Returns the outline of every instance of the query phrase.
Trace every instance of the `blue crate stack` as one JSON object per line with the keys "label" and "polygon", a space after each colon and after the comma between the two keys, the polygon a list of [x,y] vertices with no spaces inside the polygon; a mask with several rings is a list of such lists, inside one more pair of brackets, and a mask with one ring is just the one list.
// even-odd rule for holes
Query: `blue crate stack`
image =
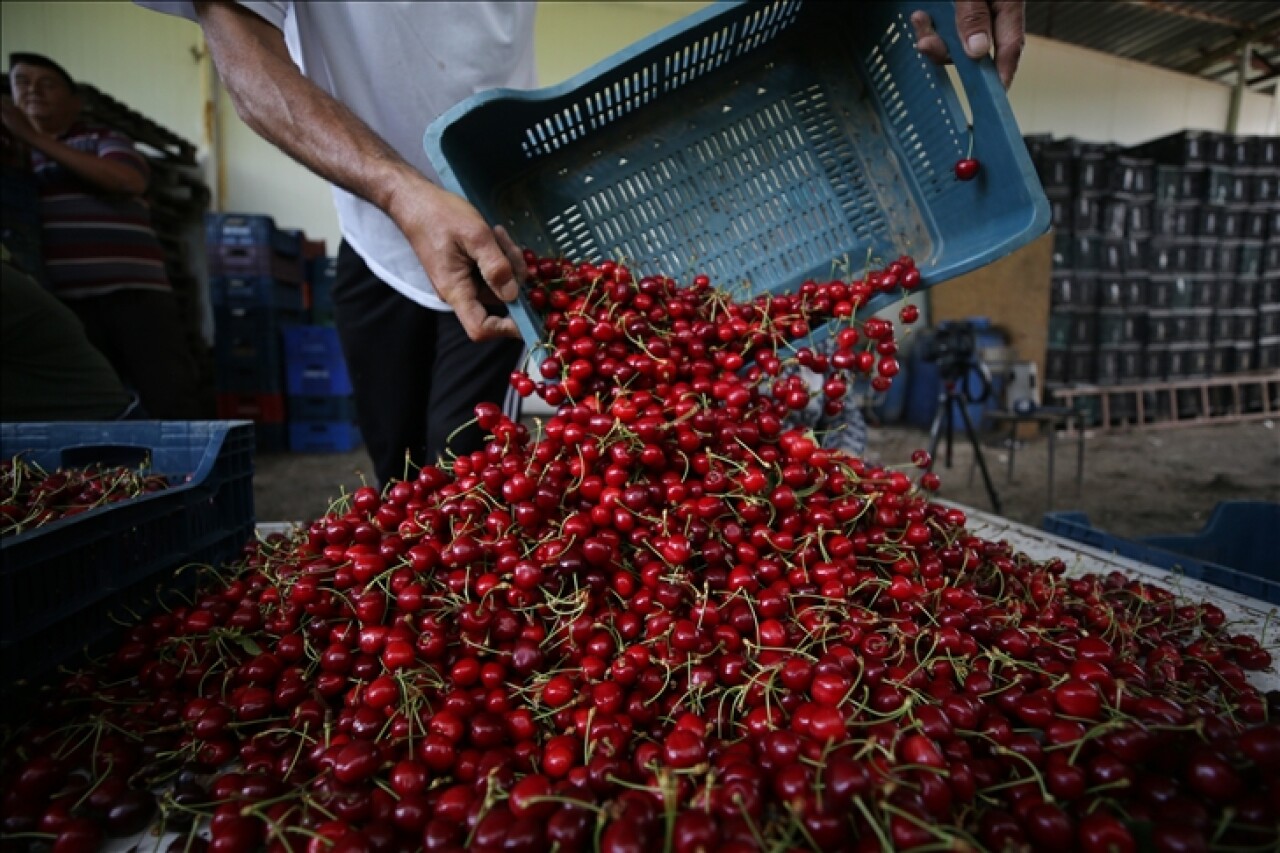
{"label": "blue crate stack", "polygon": [[309,324],[290,326],[284,328],[289,447],[294,452],[345,452],[359,447],[362,441],[356,421],[352,386],[335,327]]}
{"label": "blue crate stack", "polygon": [[[1046,389],[1085,384],[1110,385],[1195,378],[1280,368],[1280,138],[1186,131],[1128,148],[1040,137],[1026,138],[1052,207],[1055,235]],[[1112,417],[1127,421],[1137,414],[1135,396],[1112,396]],[[1194,410],[1194,388],[1180,393],[1179,409]],[[1168,416],[1156,406],[1147,409],[1157,417]],[[1260,399],[1245,401],[1247,407],[1260,407]]]}
{"label": "blue crate stack", "polygon": [[260,453],[284,451],[288,445],[285,409],[285,363],[282,330],[286,325],[306,322],[309,310],[304,283],[301,233],[279,230],[270,216],[240,213],[219,213],[206,215],[206,244],[209,263],[211,299],[215,318],[215,357],[219,417],[253,419]]}

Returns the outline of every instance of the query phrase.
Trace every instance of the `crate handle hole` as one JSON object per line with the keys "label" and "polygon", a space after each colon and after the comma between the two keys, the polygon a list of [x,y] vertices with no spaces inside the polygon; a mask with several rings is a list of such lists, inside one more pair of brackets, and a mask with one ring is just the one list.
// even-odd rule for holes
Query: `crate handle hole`
{"label": "crate handle hole", "polygon": [[148,448],[134,445],[82,445],[64,448],[61,453],[61,468],[86,467],[96,464],[105,467],[114,467],[118,466],[136,470],[144,466],[148,461],[150,452]]}
{"label": "crate handle hole", "polygon": [[[972,111],[965,87],[954,65],[948,65],[944,67],[951,84],[951,90],[954,95],[949,105],[954,119],[960,127],[968,128],[973,126],[973,120]],[[963,143],[968,144],[966,139]]]}

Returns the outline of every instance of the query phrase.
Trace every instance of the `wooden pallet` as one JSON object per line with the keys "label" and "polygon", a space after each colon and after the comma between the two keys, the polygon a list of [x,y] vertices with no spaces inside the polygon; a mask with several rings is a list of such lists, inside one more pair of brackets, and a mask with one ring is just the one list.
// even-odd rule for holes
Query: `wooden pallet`
{"label": "wooden pallet", "polygon": [[1059,404],[1079,409],[1096,402],[1100,409],[1100,429],[1165,429],[1199,425],[1260,420],[1280,416],[1280,371],[1261,372],[1110,386],[1083,385],[1053,390],[1054,397]]}

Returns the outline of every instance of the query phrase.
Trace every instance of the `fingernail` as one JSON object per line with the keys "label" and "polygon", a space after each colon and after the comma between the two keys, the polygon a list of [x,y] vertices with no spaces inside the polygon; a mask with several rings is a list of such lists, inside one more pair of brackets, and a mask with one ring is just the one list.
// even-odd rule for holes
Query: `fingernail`
{"label": "fingernail", "polygon": [[967,50],[970,56],[976,58],[983,56],[989,52],[990,46],[988,36],[984,33],[975,33],[968,38],[967,43]]}

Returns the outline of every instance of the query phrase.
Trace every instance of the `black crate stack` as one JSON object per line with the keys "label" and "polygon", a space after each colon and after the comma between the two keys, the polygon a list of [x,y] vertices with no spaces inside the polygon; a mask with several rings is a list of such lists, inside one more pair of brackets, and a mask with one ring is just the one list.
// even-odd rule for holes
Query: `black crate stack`
{"label": "black crate stack", "polygon": [[286,411],[286,379],[283,329],[288,325],[305,323],[308,317],[301,233],[279,230],[270,216],[257,214],[221,213],[206,216],[206,244],[210,276],[210,293],[214,311],[218,416],[224,418],[254,420],[258,451],[274,452],[286,449],[288,438]]}
{"label": "black crate stack", "polygon": [[1027,140],[1051,206],[1055,236],[1046,388],[1088,384],[1106,385],[1186,379],[1280,367],[1280,164],[1277,138],[1186,131],[1129,149],[1038,137]]}
{"label": "black crate stack", "polygon": [[42,247],[42,224],[39,188],[33,175],[24,163],[6,163],[0,173],[0,244],[3,244],[8,262],[18,269],[47,286],[44,270]]}
{"label": "black crate stack", "polygon": [[[1155,140],[1138,148],[1157,162],[1157,235],[1152,245],[1153,263],[1167,265],[1173,274],[1190,273],[1194,285],[1189,295],[1174,291],[1173,298],[1186,298],[1188,305],[1174,307],[1197,312],[1190,323],[1175,313],[1172,339],[1167,346],[1168,366],[1165,378],[1176,379],[1199,375],[1239,373],[1280,365],[1280,337],[1268,332],[1264,319],[1273,315],[1276,286],[1262,284],[1280,274],[1277,257],[1280,234],[1274,227],[1278,209],[1277,182],[1280,177],[1280,138],[1188,131]],[[1208,364],[1201,370],[1204,346],[1209,347]]]}
{"label": "black crate stack", "polygon": [[334,315],[332,291],[336,273],[336,257],[328,256],[321,256],[310,261],[308,267],[308,279],[311,290],[311,321],[312,325],[330,326],[334,325]]}

